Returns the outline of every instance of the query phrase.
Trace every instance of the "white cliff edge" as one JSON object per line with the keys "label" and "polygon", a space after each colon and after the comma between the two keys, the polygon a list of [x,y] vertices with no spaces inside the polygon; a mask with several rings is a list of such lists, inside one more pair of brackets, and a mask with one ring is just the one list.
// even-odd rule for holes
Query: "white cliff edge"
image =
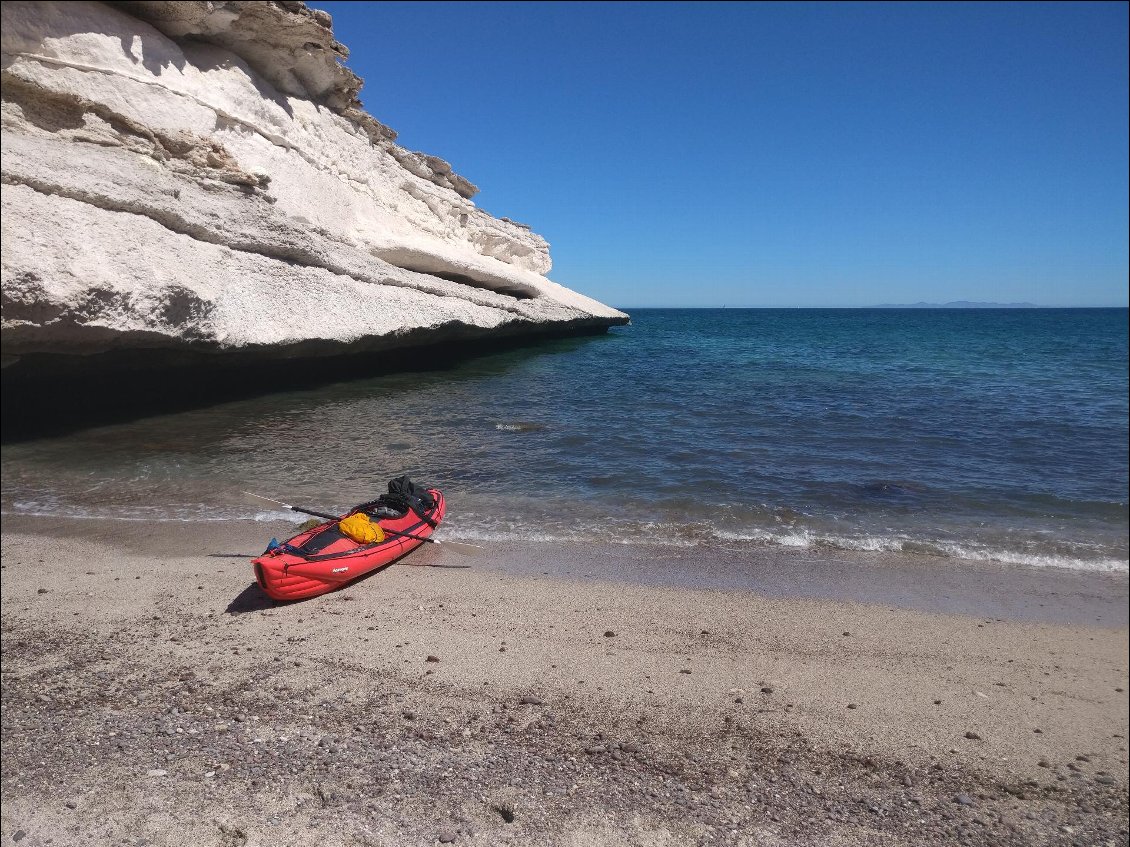
{"label": "white cliff edge", "polygon": [[338,62],[346,50],[333,38],[328,15],[294,2],[17,2],[2,4],[2,345],[5,364],[35,353],[97,353],[112,350],[175,348],[291,356],[366,350],[465,338],[591,330],[626,322],[626,315],[546,279],[551,264],[547,242],[524,226],[483,213],[470,199],[477,189],[442,160],[398,147],[394,133],[360,109],[360,80]]}

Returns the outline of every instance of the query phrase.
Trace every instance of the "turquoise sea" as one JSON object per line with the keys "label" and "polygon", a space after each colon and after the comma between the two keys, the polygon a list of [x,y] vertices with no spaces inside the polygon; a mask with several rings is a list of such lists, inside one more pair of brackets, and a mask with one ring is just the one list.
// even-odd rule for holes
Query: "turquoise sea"
{"label": "turquoise sea", "polygon": [[83,430],[74,434],[4,445],[2,512],[187,522],[281,517],[241,497],[245,489],[316,508],[342,507],[370,498],[401,472],[444,490],[450,502],[448,537],[669,545],[691,548],[804,547],[937,555],[954,559],[1125,572],[1128,558],[1128,317],[1126,309],[630,310],[632,323],[601,336],[557,341],[471,359],[444,370],[374,377]]}

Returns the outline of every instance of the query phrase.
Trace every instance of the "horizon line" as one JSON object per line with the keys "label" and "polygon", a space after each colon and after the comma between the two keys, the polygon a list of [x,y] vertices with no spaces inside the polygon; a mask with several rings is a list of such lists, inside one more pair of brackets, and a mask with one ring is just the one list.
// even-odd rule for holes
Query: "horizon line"
{"label": "horizon line", "polygon": [[820,310],[824,309],[859,310],[901,310],[994,311],[1013,311],[1069,309],[1130,309],[1130,304],[1116,305],[1028,305],[1021,306],[1001,305],[967,306],[950,306],[943,304],[934,304],[918,305],[913,304],[885,305],[876,304],[851,306],[839,305],[804,306],[782,305],[744,305],[740,306],[722,305],[689,306],[683,305],[613,306],[619,310],[666,309],[707,310],[740,309],[744,310],[763,309],[787,309],[794,310],[805,309]]}

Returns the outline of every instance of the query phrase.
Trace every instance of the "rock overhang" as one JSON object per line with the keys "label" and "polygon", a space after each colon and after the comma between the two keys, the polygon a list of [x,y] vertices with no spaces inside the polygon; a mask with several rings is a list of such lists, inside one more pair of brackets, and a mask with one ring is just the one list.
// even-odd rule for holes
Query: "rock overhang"
{"label": "rock overhang", "polygon": [[442,160],[398,148],[393,132],[359,109],[360,80],[339,63],[347,51],[334,39],[329,17],[300,3],[217,2],[7,3],[3,3],[3,351],[5,364],[38,354],[88,354],[165,348],[292,358],[477,338],[589,332],[628,321],[626,315],[548,280],[549,245],[526,226],[484,213],[470,199],[473,187]]}

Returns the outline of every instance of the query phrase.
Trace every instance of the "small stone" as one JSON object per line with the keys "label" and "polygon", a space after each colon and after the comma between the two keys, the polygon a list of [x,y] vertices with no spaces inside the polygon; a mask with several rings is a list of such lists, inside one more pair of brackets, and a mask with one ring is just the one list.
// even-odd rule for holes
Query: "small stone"
{"label": "small stone", "polygon": [[850,637],[851,633],[847,631],[846,631],[842,633],[843,637]]}
{"label": "small stone", "polygon": [[531,695],[526,695],[521,698],[519,702],[524,705],[534,705],[539,706],[544,704],[544,700]]}
{"label": "small stone", "polygon": [[978,733],[971,731],[966,731],[964,738],[971,740],[982,740],[980,735]]}
{"label": "small stone", "polygon": [[401,713],[405,720],[412,721],[416,719],[416,714],[410,710],[405,710]]}
{"label": "small stone", "polygon": [[431,663],[437,663],[440,661],[439,658],[433,655],[428,655],[426,658],[426,662]]}
{"label": "small stone", "polygon": [[857,704],[853,703],[849,703],[846,707],[848,709],[853,710],[857,709]]}
{"label": "small stone", "polygon": [[64,804],[66,808],[73,810],[77,808],[77,803],[73,800],[68,800]]}
{"label": "small stone", "polygon": [[615,637],[616,633],[614,631],[610,630],[606,630],[604,633],[604,637],[609,637],[607,638]]}
{"label": "small stone", "polygon": [[438,837],[439,843],[448,844],[454,843],[456,839],[456,835],[449,831],[444,831],[439,834]]}
{"label": "small stone", "polygon": [[12,837],[13,842],[18,842],[26,837],[26,832],[21,829],[16,831],[11,837]]}
{"label": "small stone", "polygon": [[933,701],[934,706],[935,705],[939,705],[943,702],[939,699],[937,699]]}
{"label": "small stone", "polygon": [[960,805],[970,807],[975,805],[974,801],[968,794],[958,794],[953,799],[954,802]]}
{"label": "small stone", "polygon": [[764,694],[772,694],[774,691],[773,687],[769,686],[764,686],[759,690]]}
{"label": "small stone", "polygon": [[1094,781],[1099,784],[1106,785],[1112,785],[1116,784],[1116,780],[1112,776],[1104,774],[1096,777]]}
{"label": "small stone", "polygon": [[681,669],[680,672],[682,674],[690,674],[693,672],[689,669]]}
{"label": "small stone", "polygon": [[1050,768],[1051,766],[1050,762],[1045,759],[1040,759],[1037,763],[1039,767],[1046,768]]}
{"label": "small stone", "polygon": [[48,593],[48,589],[44,588],[40,588],[37,590],[37,594],[44,594]]}

